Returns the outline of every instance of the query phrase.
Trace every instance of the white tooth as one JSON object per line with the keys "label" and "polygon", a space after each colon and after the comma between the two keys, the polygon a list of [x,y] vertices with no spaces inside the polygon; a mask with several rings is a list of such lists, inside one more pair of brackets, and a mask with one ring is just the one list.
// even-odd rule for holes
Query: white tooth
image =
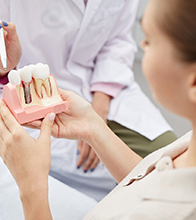
{"label": "white tooth", "polygon": [[19,71],[20,76],[23,82],[24,95],[25,99],[25,103],[27,104],[31,103],[32,100],[31,97],[30,83],[32,79],[31,68],[28,66],[26,66],[21,69]]}
{"label": "white tooth", "polygon": [[11,70],[8,75],[8,79],[10,83],[16,85],[16,88],[19,96],[20,93],[20,89],[21,79],[18,71],[14,70]]}
{"label": "white tooth", "polygon": [[32,77],[33,75],[36,90],[39,97],[42,98],[41,89],[42,91],[42,85],[44,86],[47,92],[48,96],[51,96],[51,92],[49,78],[50,71],[49,70],[49,66],[46,64],[39,63],[37,64],[36,65],[32,67]]}
{"label": "white tooth", "polygon": [[19,71],[20,76],[23,82],[24,81],[25,83],[29,83],[32,79],[31,68],[28,66],[26,66],[21,69]]}
{"label": "white tooth", "polygon": [[15,70],[11,70],[8,75],[8,79],[10,83],[16,85],[20,85],[21,84],[21,80],[19,72]]}
{"label": "white tooth", "polygon": [[36,65],[32,64],[31,64],[28,66],[31,70],[32,77],[33,75],[34,69]]}
{"label": "white tooth", "polygon": [[32,74],[35,79],[40,79],[44,80],[49,77],[50,72],[49,67],[47,64],[38,63],[38,65],[37,63],[33,69],[33,73]]}

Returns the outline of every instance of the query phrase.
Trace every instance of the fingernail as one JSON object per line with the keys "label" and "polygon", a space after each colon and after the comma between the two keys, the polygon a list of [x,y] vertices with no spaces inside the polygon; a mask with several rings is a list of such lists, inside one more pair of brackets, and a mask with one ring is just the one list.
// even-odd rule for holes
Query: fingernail
{"label": "fingernail", "polygon": [[55,114],[54,113],[50,113],[49,117],[47,118],[52,122],[53,122],[55,118]]}
{"label": "fingernail", "polygon": [[1,23],[0,25],[0,29],[3,27]]}
{"label": "fingernail", "polygon": [[4,26],[8,26],[8,23],[3,21],[2,22]]}
{"label": "fingernail", "polygon": [[87,170],[84,170],[84,173],[87,173]]}
{"label": "fingernail", "polygon": [[77,169],[81,168],[79,167],[81,166],[77,166]]}
{"label": "fingernail", "polygon": [[93,168],[89,171],[93,172],[94,170],[94,168]]}
{"label": "fingernail", "polygon": [[77,150],[77,154],[78,156],[80,152],[78,151],[80,150]]}

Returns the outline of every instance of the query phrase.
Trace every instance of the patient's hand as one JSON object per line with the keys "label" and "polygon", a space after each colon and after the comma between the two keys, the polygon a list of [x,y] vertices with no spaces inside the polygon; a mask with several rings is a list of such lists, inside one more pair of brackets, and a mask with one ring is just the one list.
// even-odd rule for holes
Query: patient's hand
{"label": "patient's hand", "polygon": [[[95,124],[96,118],[100,118],[95,112],[92,107],[91,104],[72,92],[66,91],[60,89],[60,93],[63,100],[66,101],[67,105],[67,109],[63,112],[56,115],[52,128],[51,135],[57,138],[63,138],[79,140],[83,140],[87,142],[88,142],[89,138],[92,136],[95,129]],[[37,128],[39,129],[41,125],[41,120],[38,120],[27,124],[27,126],[33,128]]]}
{"label": "patient's hand", "polygon": [[32,138],[19,124],[6,106],[4,102],[0,99],[0,155],[16,181],[20,190],[20,195],[25,195],[29,194],[38,188],[43,186],[47,189],[48,179],[48,175],[51,161],[50,148],[51,141],[50,140],[52,121],[54,118],[54,114],[51,114],[50,117],[47,116],[42,123],[41,128],[40,136],[36,139]]}

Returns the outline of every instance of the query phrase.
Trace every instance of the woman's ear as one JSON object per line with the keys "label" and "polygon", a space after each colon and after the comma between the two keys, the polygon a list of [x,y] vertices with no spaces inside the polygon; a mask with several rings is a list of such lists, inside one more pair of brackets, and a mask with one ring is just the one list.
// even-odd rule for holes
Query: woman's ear
{"label": "woman's ear", "polygon": [[194,71],[190,73],[189,72],[188,81],[188,95],[189,99],[191,102],[196,104],[196,68],[195,71]]}

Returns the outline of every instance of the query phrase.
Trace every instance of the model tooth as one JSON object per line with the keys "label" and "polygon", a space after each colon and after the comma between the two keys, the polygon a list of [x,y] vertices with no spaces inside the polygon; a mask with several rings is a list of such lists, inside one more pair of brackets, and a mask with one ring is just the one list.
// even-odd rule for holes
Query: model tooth
{"label": "model tooth", "polygon": [[35,89],[39,97],[42,98],[42,93],[41,92],[43,80],[41,79],[35,79],[34,77],[34,81]]}
{"label": "model tooth", "polygon": [[40,98],[42,98],[42,92],[41,94],[42,88],[42,84],[46,90],[46,91],[49,97],[50,95],[51,97],[51,91],[49,79],[49,66],[46,64],[39,63],[37,64],[33,67],[32,68],[32,75],[34,79],[35,88],[37,93]]}
{"label": "model tooth", "polygon": [[21,84],[21,79],[18,71],[14,70],[11,70],[8,75],[8,79],[10,83],[16,85],[17,86]]}
{"label": "model tooth", "polygon": [[23,68],[18,70],[19,73],[22,80],[23,81],[26,83],[29,83],[32,79],[31,68],[28,66],[27,66],[23,67]]}
{"label": "model tooth", "polygon": [[20,93],[20,89],[21,79],[18,71],[14,70],[11,70],[8,75],[8,79],[10,83],[16,85],[16,88],[19,96]]}
{"label": "model tooth", "polygon": [[46,64],[38,63],[38,65],[37,63],[33,69],[32,67],[33,71],[33,76],[35,79],[39,79],[40,77],[40,79],[44,80],[49,77],[49,71],[50,73],[49,69],[49,66]]}
{"label": "model tooth", "polygon": [[50,85],[49,78],[48,78],[44,80],[43,83],[44,86],[47,92],[48,96],[51,96],[51,92]]}
{"label": "model tooth", "polygon": [[27,67],[29,67],[31,71],[31,75],[33,76],[33,73],[36,66],[35,64],[31,64]]}
{"label": "model tooth", "polygon": [[24,92],[25,103],[27,104],[31,103],[32,100],[31,97],[30,83],[32,79],[32,77],[31,68],[28,66],[26,66],[21,69],[19,71],[20,76],[22,80]]}

